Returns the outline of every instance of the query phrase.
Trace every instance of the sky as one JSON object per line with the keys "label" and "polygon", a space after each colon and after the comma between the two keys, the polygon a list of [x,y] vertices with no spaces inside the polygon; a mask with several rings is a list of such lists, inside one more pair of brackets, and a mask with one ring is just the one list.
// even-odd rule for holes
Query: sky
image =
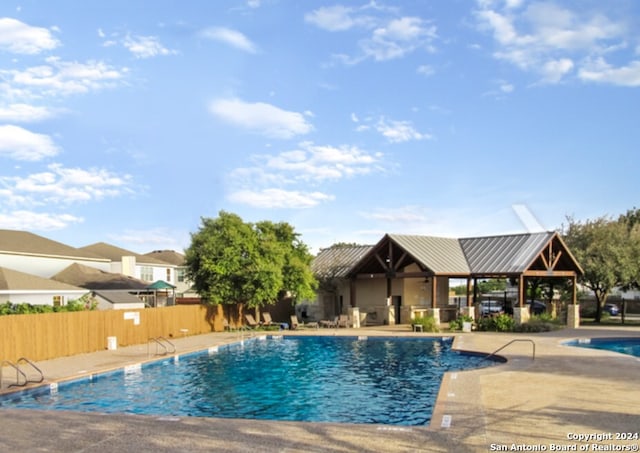
{"label": "sky", "polygon": [[203,219],[231,211],[247,222],[288,222],[313,253],[338,242],[374,244],[386,233],[468,237],[559,229],[570,217],[578,221],[618,215],[639,205],[640,83],[640,2],[587,0],[470,0],[342,1],[245,0],[135,1],[5,0],[0,5],[0,228],[28,231],[77,247],[103,241],[140,253],[161,249],[184,250]]}

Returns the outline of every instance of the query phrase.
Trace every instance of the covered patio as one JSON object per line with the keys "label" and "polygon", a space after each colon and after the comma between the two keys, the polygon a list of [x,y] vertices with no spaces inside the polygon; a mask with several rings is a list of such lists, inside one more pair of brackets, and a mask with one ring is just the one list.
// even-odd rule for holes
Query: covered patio
{"label": "covered patio", "polygon": [[[556,279],[564,282],[568,281],[572,291],[568,320],[569,324],[576,322],[577,311],[576,298],[576,279],[583,271],[556,231],[520,234],[457,239],[425,236],[387,234],[356,263],[347,274],[349,281],[349,296],[351,311],[357,311],[363,323],[393,324],[408,323],[417,315],[431,314],[439,321],[448,321],[449,313],[461,308],[462,313],[475,317],[475,306],[478,301],[478,281],[482,279],[505,278],[517,283],[517,302],[514,308],[514,317],[518,323],[526,322],[530,315],[525,302],[527,282],[534,279]],[[461,279],[467,282],[466,304],[462,307],[451,307],[449,293],[449,279]]]}

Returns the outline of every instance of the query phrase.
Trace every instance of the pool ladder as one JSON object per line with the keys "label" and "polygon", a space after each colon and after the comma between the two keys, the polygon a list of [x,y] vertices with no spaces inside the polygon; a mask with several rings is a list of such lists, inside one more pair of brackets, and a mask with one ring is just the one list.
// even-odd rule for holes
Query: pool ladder
{"label": "pool ladder", "polygon": [[155,343],[156,347],[156,351],[155,355],[161,355],[174,354],[176,351],[175,345],[165,337],[159,336],[160,337],[150,338],[148,344],[148,356],[149,354],[149,344]]}
{"label": "pool ladder", "polygon": [[530,342],[532,345],[532,360],[536,361],[535,360],[535,344],[533,340],[529,339],[513,339],[507,343],[491,353],[484,357],[482,358],[487,359],[488,359],[496,355],[496,354],[510,345],[516,342]]}
{"label": "pool ladder", "polygon": [[[8,385],[8,387],[17,386],[23,387],[30,383],[40,383],[44,381],[44,376],[41,370],[31,361],[24,357],[20,357],[15,363],[5,359],[0,365],[0,388],[2,387],[3,379],[3,368],[6,366],[16,369],[16,382]],[[37,372],[38,376],[36,379],[31,379],[21,367],[20,364],[25,364]],[[23,381],[21,383],[21,376]]]}

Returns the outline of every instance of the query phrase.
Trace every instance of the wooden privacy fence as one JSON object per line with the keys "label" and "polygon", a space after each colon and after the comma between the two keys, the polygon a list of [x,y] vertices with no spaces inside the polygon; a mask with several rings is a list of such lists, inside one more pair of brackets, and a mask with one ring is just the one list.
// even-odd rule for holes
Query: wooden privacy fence
{"label": "wooden privacy fence", "polygon": [[162,336],[169,339],[183,336],[207,333],[223,330],[222,306],[187,305],[135,310],[90,311],[0,316],[0,360],[9,360],[14,362],[22,356],[35,361],[98,351],[107,349],[108,337],[116,337],[118,346],[125,346],[148,343],[149,339]]}

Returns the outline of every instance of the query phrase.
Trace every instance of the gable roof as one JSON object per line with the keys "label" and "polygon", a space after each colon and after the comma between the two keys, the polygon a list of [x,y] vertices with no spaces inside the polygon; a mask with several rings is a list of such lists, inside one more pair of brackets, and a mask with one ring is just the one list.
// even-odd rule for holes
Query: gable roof
{"label": "gable roof", "polygon": [[[491,277],[500,276],[516,276],[524,273],[540,276],[581,274],[583,271],[556,231],[457,239],[426,236],[387,234],[343,275],[352,277],[359,274],[383,274],[387,276],[401,275],[407,277],[427,276],[432,275]],[[415,264],[421,269],[417,272],[406,272],[402,270],[411,264]]]}
{"label": "gable roof", "polygon": [[72,247],[62,243],[48,239],[32,233],[24,231],[0,229],[0,253],[54,257],[73,258],[85,260],[106,261],[104,257],[95,254],[88,250],[84,250]]}
{"label": "gable roof", "polygon": [[151,284],[146,286],[146,289],[153,290],[176,289],[176,286],[162,280],[157,280]]}
{"label": "gable roof", "polygon": [[401,235],[391,234],[387,236],[394,242],[412,255],[415,260],[424,267],[430,269],[434,274],[447,273],[465,274],[470,272],[470,268],[458,239],[426,236],[406,235]]}
{"label": "gable roof", "polygon": [[475,274],[515,274],[524,272],[544,247],[556,233],[552,232],[543,232],[541,233],[530,233],[487,237],[465,238],[459,240],[469,265],[471,272]]}
{"label": "gable roof", "polygon": [[185,255],[175,251],[171,250],[157,250],[144,254],[147,256],[161,261],[166,263],[171,264],[178,266],[185,266]]}
{"label": "gable roof", "polygon": [[339,244],[321,250],[313,260],[311,266],[312,272],[319,278],[345,278],[357,262],[374,247],[370,245],[343,245]]}
{"label": "gable roof", "polygon": [[53,280],[44,278],[3,267],[0,267],[0,291],[84,291],[84,288],[79,287]]}
{"label": "gable roof", "polygon": [[122,274],[106,272],[98,269],[80,264],[74,263],[51,277],[51,279],[91,290],[142,289],[147,287],[148,283],[138,279],[128,276]]}
{"label": "gable roof", "polygon": [[146,255],[142,255],[113,245],[102,242],[92,244],[82,247],[79,249],[98,256],[117,262],[121,261],[123,256],[135,256],[137,264],[164,265],[165,267],[168,263],[159,260]]}

